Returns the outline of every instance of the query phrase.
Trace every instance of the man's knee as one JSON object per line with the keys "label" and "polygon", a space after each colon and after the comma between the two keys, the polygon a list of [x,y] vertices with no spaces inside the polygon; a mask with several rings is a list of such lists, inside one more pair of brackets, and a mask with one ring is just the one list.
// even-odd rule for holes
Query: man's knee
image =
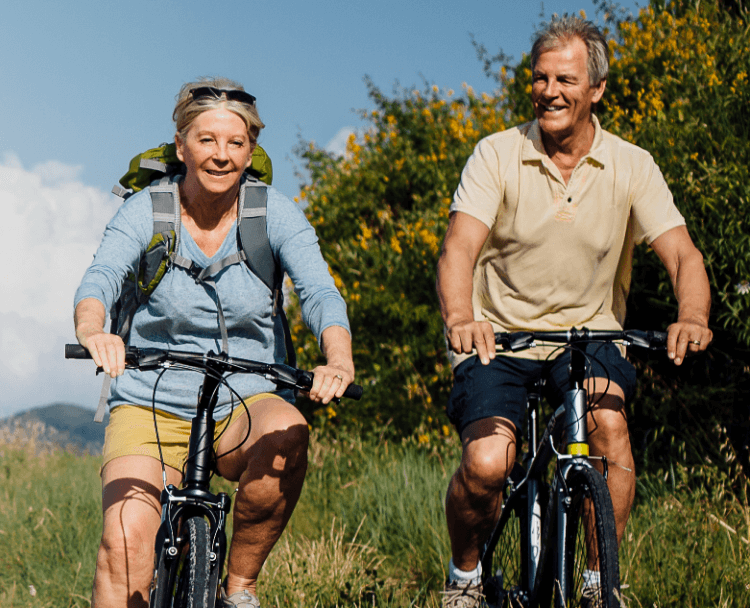
{"label": "man's knee", "polygon": [[474,494],[482,494],[488,492],[499,492],[515,460],[515,427],[506,420],[497,418],[480,421],[469,426],[463,433],[464,448],[458,474],[468,492]]}
{"label": "man's knee", "polygon": [[589,414],[588,419],[589,441],[593,448],[604,453],[610,449],[618,450],[629,449],[630,443],[627,418],[625,414],[624,408],[609,408],[595,407]]}

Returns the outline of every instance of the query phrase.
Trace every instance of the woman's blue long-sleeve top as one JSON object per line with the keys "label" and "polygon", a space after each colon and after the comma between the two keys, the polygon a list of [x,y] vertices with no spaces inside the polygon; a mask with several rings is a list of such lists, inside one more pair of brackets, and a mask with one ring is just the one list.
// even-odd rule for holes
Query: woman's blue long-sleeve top
{"label": "woman's blue long-sleeve top", "polygon": [[[304,321],[319,340],[323,331],[330,326],[349,328],[345,302],[337,290],[319,248],[316,233],[297,205],[273,188],[268,187],[267,232],[274,255],[293,282],[300,301]],[[134,317],[129,344],[133,346],[200,352],[221,351],[221,340],[215,295],[210,287],[199,284],[183,269],[173,266],[165,275],[147,302],[138,309]],[[231,356],[266,362],[284,362],[283,334],[277,317],[272,317],[272,292],[243,262],[225,268],[214,277],[226,322]],[[75,295],[75,305],[85,298],[97,298],[108,311],[119,297],[124,278],[137,270],[139,259],[153,238],[153,209],[148,188],[128,198],[107,226],[102,242]],[[156,399],[157,409],[188,419],[194,415],[202,374],[190,371],[167,371],[159,381]],[[113,381],[109,401],[110,408],[124,403],[151,407],[153,390],[159,371],[128,371]],[[208,259],[187,231],[182,229],[177,253],[204,268],[238,250],[236,223],[214,256]],[[277,390],[273,383],[257,375],[238,374],[231,377],[230,384],[243,397]],[[232,406],[229,391],[222,386],[214,416],[217,420],[229,415]],[[280,395],[293,403],[292,391],[280,391]]]}

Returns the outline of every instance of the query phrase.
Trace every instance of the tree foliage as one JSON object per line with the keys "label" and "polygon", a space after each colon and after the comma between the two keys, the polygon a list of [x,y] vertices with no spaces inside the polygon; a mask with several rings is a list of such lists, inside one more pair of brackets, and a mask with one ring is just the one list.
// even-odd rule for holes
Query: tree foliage
{"label": "tree foliage", "polygon": [[[431,86],[422,91],[398,90],[392,99],[367,82],[376,109],[365,116],[371,125],[360,141],[351,135],[344,157],[337,157],[311,145],[300,151],[311,177],[311,184],[302,188],[300,198],[307,203],[306,213],[319,235],[322,249],[337,284],[347,303],[353,330],[357,379],[367,387],[364,403],[318,412],[322,417],[348,421],[354,419],[367,426],[380,426],[390,423],[398,432],[410,432],[429,418],[441,432],[438,415],[449,389],[450,373],[444,353],[443,331],[435,294],[435,267],[441,241],[447,225],[448,209],[463,166],[479,138],[504,128],[503,107],[493,96],[476,96],[469,87],[460,98]],[[312,364],[318,350],[299,321],[292,325],[301,363]]]}
{"label": "tree foliage", "polygon": [[[353,328],[358,380],[366,386],[365,404],[316,412],[322,417],[379,428],[390,421],[394,429],[405,434],[432,424],[438,433],[451,378],[444,352],[443,330],[434,289],[437,254],[447,224],[448,208],[466,160],[481,137],[531,119],[529,57],[513,65],[502,52],[491,58],[482,45],[474,44],[487,71],[496,74],[499,89],[491,95],[477,95],[468,87],[459,95],[432,86],[420,91],[396,89],[391,97],[367,82],[376,110],[366,115],[369,127],[362,137],[350,137],[345,155],[339,158],[311,144],[299,151],[311,179],[301,192],[308,216],[318,232],[325,257],[348,305]],[[666,178],[697,245],[704,254],[714,297],[712,324],[719,338],[716,353],[698,366],[690,365],[690,374],[716,384],[716,395],[726,411],[721,425],[736,414],[737,399],[717,391],[747,382],[745,368],[750,362],[750,234],[746,219],[750,190],[748,175],[750,38],[744,9],[729,13],[718,0],[655,0],[636,17],[624,18],[607,1],[594,2],[609,25],[611,68],[606,94],[598,111],[603,127],[651,152]],[[655,255],[645,248],[639,248],[630,305],[632,324],[665,326],[675,318],[676,306],[668,277]],[[297,317],[294,328],[301,363],[315,364],[317,348]],[[671,372],[669,387],[681,380]],[[694,400],[705,398],[706,391],[697,391]]]}

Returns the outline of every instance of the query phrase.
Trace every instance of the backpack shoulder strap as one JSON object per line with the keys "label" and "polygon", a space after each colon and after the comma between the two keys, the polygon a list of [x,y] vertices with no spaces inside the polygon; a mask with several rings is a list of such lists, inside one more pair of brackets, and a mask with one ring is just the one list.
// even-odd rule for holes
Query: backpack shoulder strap
{"label": "backpack shoulder strap", "polygon": [[[112,325],[111,330],[127,341],[131,328],[132,320],[139,305],[147,301],[161,278],[149,275],[155,275],[164,255],[165,246],[157,247],[152,254],[151,249],[156,243],[160,234],[174,233],[174,242],[167,245],[166,250],[172,249],[169,255],[171,263],[188,267],[193,263],[177,255],[177,248],[180,237],[180,212],[179,187],[180,175],[165,175],[149,185],[153,214],[153,237],[148,250],[142,253],[137,275],[126,279],[120,299],[115,305],[111,314]],[[106,406],[110,391],[111,377],[105,375],[95,416],[95,422],[102,422],[106,410]],[[152,286],[146,292],[141,285],[144,281]],[[141,159],[142,167],[149,159]],[[154,259],[148,259],[153,255]]]}
{"label": "backpack shoulder strap", "polygon": [[273,293],[273,316],[280,315],[284,336],[288,364],[296,368],[296,355],[291,338],[291,334],[283,307],[283,296],[282,285],[284,272],[274,255],[268,238],[267,227],[267,186],[258,180],[246,175],[241,186],[239,198],[238,231],[239,247],[250,270],[264,282]]}
{"label": "backpack shoulder strap", "polygon": [[279,266],[271,248],[267,233],[267,189],[264,183],[252,178],[245,178],[239,193],[238,231],[239,246],[245,255],[245,261],[254,274],[260,278],[272,292],[280,286],[282,279]]}

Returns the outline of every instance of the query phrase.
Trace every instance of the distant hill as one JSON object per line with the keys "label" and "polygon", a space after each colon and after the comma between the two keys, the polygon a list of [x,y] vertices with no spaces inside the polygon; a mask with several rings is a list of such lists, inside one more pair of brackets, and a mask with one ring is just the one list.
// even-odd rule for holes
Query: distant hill
{"label": "distant hill", "polygon": [[40,422],[45,426],[41,437],[45,440],[61,447],[70,447],[91,453],[100,453],[104,442],[104,433],[108,416],[108,412],[103,424],[93,422],[94,411],[77,405],[66,403],[54,403],[49,405],[35,408],[0,421],[0,426],[9,428],[24,427]]}

